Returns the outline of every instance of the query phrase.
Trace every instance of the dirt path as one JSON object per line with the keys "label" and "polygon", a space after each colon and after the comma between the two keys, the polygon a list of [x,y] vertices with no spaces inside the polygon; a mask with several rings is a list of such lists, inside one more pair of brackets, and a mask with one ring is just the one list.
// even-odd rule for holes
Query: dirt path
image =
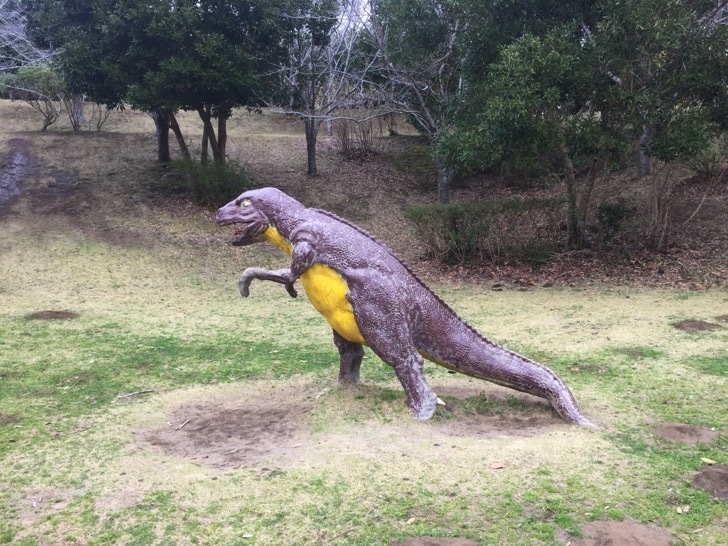
{"label": "dirt path", "polygon": [[0,216],[9,214],[16,199],[22,192],[22,184],[24,179],[31,174],[34,165],[29,152],[31,144],[29,140],[18,138],[13,138],[8,141],[8,146],[9,150],[0,158]]}

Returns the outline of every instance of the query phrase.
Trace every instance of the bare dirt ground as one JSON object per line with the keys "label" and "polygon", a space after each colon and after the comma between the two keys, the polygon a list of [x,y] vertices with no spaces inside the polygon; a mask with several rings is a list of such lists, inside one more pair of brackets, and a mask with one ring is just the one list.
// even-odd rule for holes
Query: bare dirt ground
{"label": "bare dirt ground", "polygon": [[676,423],[663,423],[655,427],[655,433],[659,436],[665,439],[673,442],[677,442],[692,446],[696,446],[699,444],[710,444],[716,441],[720,437],[720,432],[716,430],[703,427],[699,427]]}
{"label": "bare dirt ground", "polygon": [[[221,468],[237,468],[254,465],[261,461],[272,460],[283,466],[290,464],[308,450],[311,434],[304,415],[314,408],[311,393],[290,389],[265,392],[263,396],[251,398],[242,403],[229,399],[221,399],[209,404],[198,403],[180,405],[169,414],[165,426],[135,432],[135,436],[144,444],[167,454],[188,459],[200,465]],[[519,400],[521,411],[502,414],[474,414],[466,412],[462,407],[484,395],[483,389],[434,384],[437,394],[446,401],[446,406],[440,410],[440,417],[427,428],[429,433],[444,440],[448,437],[485,439],[511,437],[531,437],[557,430],[563,426],[563,422],[545,403],[527,395],[512,395],[504,389],[488,389],[488,401]],[[394,424],[382,428],[393,430],[404,441],[419,441],[420,431],[408,427],[398,429]],[[379,430],[381,437],[388,437],[387,430]],[[376,443],[378,438],[369,438],[369,442]],[[318,440],[325,443],[332,440]]]}
{"label": "bare dirt ground", "polygon": [[673,324],[673,326],[681,330],[690,332],[711,331],[719,330],[723,329],[723,326],[705,321],[689,319],[686,319]]}
{"label": "bare dirt ground", "polygon": [[584,538],[567,540],[566,544],[572,546],[668,546],[677,542],[676,538],[671,535],[669,531],[653,525],[649,525],[627,520],[622,522],[612,521],[599,521],[587,523],[583,530]]}
{"label": "bare dirt ground", "polygon": [[180,406],[168,418],[167,426],[136,433],[141,440],[167,454],[187,458],[204,466],[237,468],[254,464],[262,460],[273,459],[282,464],[290,463],[294,455],[301,452],[310,436],[302,416],[312,408],[309,400],[294,391],[286,392],[250,400],[243,404],[232,404],[232,400],[221,401],[213,405],[196,404]]}
{"label": "bare dirt ground", "polygon": [[691,482],[693,486],[701,489],[712,495],[716,498],[728,501],[728,466],[724,465],[712,465],[704,468],[694,475]]}

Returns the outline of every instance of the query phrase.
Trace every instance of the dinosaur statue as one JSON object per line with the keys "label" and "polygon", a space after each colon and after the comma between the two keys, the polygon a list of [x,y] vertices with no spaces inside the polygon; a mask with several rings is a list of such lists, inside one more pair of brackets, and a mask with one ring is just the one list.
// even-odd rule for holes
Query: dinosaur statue
{"label": "dinosaur statue", "polygon": [[391,249],[355,225],[326,211],[307,207],[276,188],[263,188],[246,192],[217,211],[216,220],[219,226],[237,224],[231,243],[238,247],[269,240],[292,257],[290,269],[270,270],[248,267],[240,277],[239,288],[243,297],[249,297],[249,287],[253,278],[283,284],[290,296],[297,297],[294,282],[300,278],[311,303],[329,321],[340,356],[339,383],[358,382],[364,344],[392,367],[406,394],[409,405],[417,419],[426,420],[434,414],[438,398],[424,378],[424,358],[455,371],[547,399],[560,416],[567,421],[588,427],[594,427],[580,412],[570,390],[551,370],[489,341],[463,320],[407,268]]}

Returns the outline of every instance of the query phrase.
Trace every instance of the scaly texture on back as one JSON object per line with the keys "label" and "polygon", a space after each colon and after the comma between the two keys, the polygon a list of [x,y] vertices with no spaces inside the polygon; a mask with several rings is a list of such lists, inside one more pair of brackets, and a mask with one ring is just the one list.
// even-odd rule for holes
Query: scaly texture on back
{"label": "scaly texture on back", "polygon": [[437,300],[438,303],[474,334],[480,338],[483,342],[508,352],[514,356],[528,362],[533,362],[523,356],[508,350],[486,338],[464,319],[457,314],[440,296],[429,288],[416,274],[398,255],[393,249],[361,227],[331,212],[325,210],[314,208],[309,208],[311,210],[331,218],[355,230],[375,243],[388,251],[391,256],[405,269],[420,286],[424,290]]}

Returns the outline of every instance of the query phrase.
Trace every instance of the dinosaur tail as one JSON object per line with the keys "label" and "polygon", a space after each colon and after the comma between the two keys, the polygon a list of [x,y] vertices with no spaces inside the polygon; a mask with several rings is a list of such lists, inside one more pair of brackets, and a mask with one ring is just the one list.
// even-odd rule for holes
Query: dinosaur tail
{"label": "dinosaur tail", "polygon": [[442,351],[442,344],[421,351],[424,357],[447,368],[469,376],[485,380],[510,388],[546,399],[564,420],[584,427],[597,428],[580,411],[574,397],[569,389],[559,377],[550,369],[493,343],[484,338],[473,329],[469,328],[470,334],[464,336],[470,339],[459,339],[457,344],[448,343],[451,350]]}

